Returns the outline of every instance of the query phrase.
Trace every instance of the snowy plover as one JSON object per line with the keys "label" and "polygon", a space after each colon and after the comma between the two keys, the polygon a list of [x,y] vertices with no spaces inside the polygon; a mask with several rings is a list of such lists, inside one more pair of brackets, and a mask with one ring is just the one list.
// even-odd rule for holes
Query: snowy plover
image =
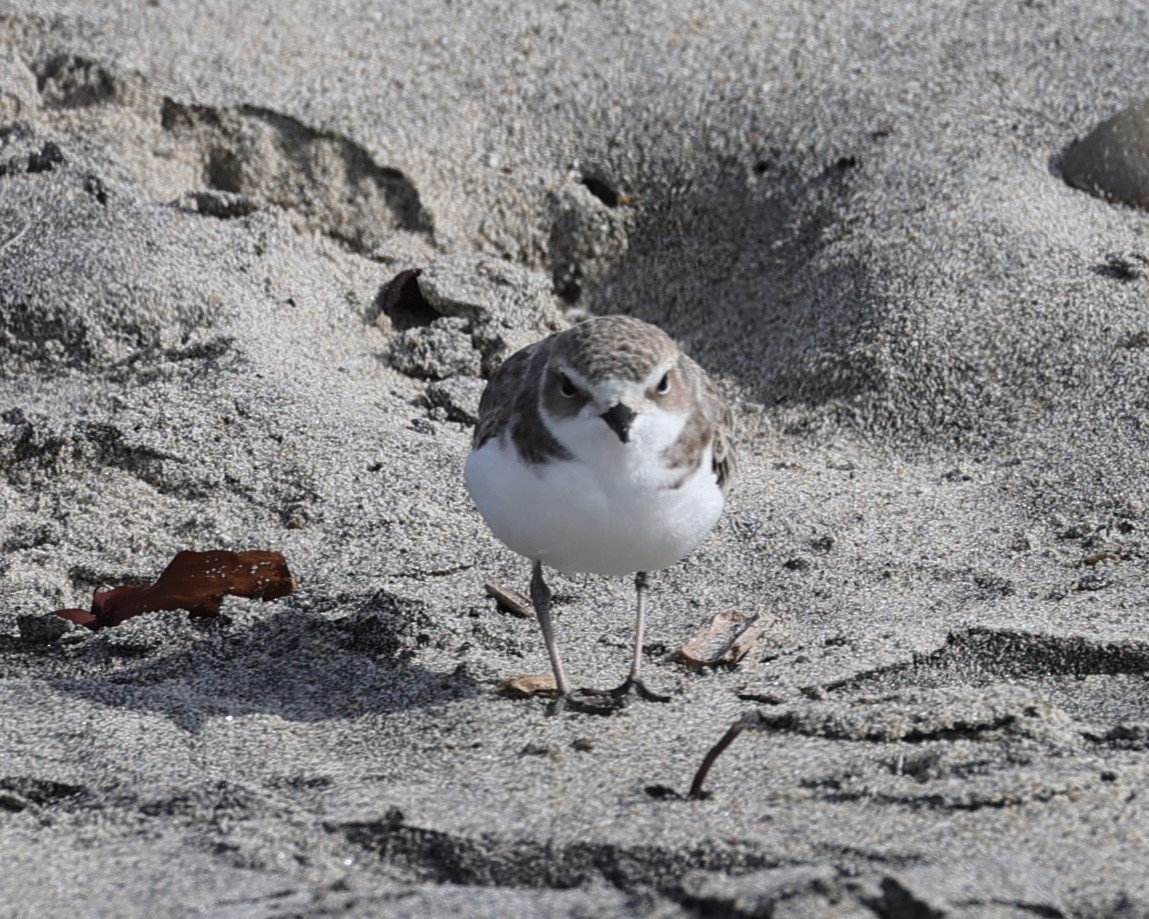
{"label": "snowy plover", "polygon": [[[718,519],[735,470],[731,411],[705,372],[661,329],[628,316],[594,317],[518,351],[503,363],[486,385],[465,473],[467,487],[485,522],[504,545],[533,561],[530,593],[543,633],[558,692],[556,713],[566,707],[605,714],[635,695],[655,701],[668,700],[649,691],[640,680],[649,573],[670,566],[694,550]],[[552,595],[542,575],[545,564],[565,573],[590,572],[608,576],[635,575],[637,620],[630,675],[616,690],[571,690],[564,673],[550,613]]]}

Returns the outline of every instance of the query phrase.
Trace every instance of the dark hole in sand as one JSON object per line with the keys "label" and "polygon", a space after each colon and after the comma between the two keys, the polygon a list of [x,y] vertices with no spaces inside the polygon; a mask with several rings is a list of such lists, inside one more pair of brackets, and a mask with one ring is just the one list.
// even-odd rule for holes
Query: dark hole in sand
{"label": "dark hole in sand", "polygon": [[376,300],[376,305],[380,313],[388,317],[397,331],[403,331],[410,328],[428,326],[442,316],[425,300],[417,281],[423,270],[416,268],[402,271],[393,278],[380,292]]}
{"label": "dark hole in sand", "polygon": [[592,176],[584,176],[581,181],[584,186],[597,198],[609,207],[613,208],[618,206],[621,200],[619,192],[602,180]]}

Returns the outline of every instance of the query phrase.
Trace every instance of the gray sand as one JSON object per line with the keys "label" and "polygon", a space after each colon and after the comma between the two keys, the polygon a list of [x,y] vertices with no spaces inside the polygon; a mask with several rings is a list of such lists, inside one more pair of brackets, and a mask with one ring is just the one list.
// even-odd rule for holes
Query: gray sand
{"label": "gray sand", "polygon": [[[1146,393],[1149,214],[1068,187],[1058,164],[1075,137],[1149,94],[1149,13],[1137,3],[574,3],[555,11],[530,3],[14,3],[0,4],[0,846],[0,916],[454,915],[1131,916],[1149,914],[1149,685]],[[529,568],[486,532],[460,480],[482,375],[507,353],[586,312],[627,312],[661,324],[714,374],[737,407],[743,471],[723,520],[699,552],[655,578],[647,678],[674,698],[609,717],[547,717],[545,702],[497,696],[501,678],[548,670],[536,624],[498,610],[483,583],[524,588]],[[281,550],[301,585],[278,602],[230,599],[216,621],[156,612],[100,632],[42,633],[45,613],[90,603],[92,589],[154,578],[180,549]],[[624,675],[632,620],[629,582],[557,577],[560,643],[580,684],[613,685]],[[772,626],[739,667],[698,674],[672,662],[673,651],[723,609],[762,613]],[[758,708],[765,730],[743,734],[716,763],[701,802],[683,798],[701,758],[736,718]],[[383,309],[388,281],[414,267],[429,307]]]}

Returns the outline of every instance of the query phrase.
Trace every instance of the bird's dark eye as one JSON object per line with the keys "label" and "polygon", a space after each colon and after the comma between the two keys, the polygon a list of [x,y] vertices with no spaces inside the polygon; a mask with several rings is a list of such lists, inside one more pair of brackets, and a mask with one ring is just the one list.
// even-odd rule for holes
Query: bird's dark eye
{"label": "bird's dark eye", "polygon": [[574,385],[566,375],[560,373],[560,391],[561,395],[567,398],[572,398],[576,396],[578,391]]}
{"label": "bird's dark eye", "polygon": [[663,395],[667,394],[671,388],[671,382],[669,377],[669,373],[666,373],[661,379],[657,385],[656,390],[658,394]]}

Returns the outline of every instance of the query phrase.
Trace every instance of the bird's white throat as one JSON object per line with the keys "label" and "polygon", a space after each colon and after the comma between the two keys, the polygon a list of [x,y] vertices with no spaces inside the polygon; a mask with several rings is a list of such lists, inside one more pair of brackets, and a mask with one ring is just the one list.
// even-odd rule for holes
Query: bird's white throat
{"label": "bird's white throat", "polygon": [[687,419],[685,415],[670,413],[656,406],[647,406],[636,415],[630,427],[628,439],[625,444],[603,419],[595,406],[589,404],[577,415],[570,418],[555,418],[550,416],[545,407],[541,408],[543,422],[551,434],[576,460],[618,484],[629,482],[632,486],[644,484],[657,488],[664,487],[679,477],[681,473],[667,468],[663,453],[676,442],[683,432]]}

